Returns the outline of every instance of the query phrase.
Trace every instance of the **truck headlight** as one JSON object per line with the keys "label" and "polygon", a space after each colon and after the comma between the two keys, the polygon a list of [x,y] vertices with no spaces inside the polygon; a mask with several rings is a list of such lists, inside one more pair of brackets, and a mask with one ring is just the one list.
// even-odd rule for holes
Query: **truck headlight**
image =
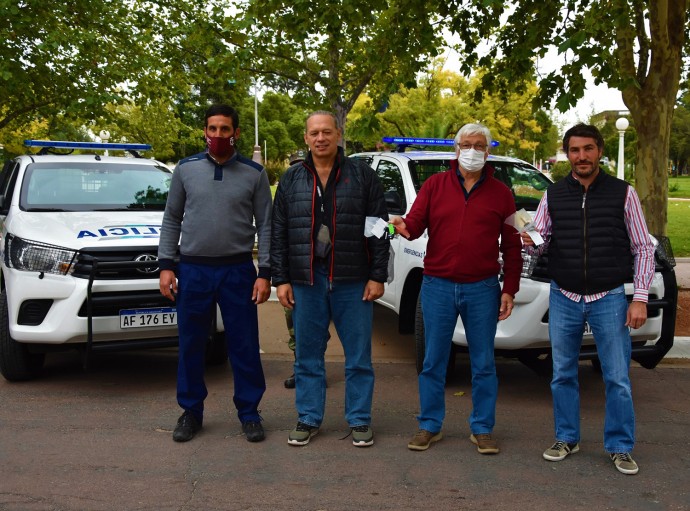
{"label": "truck headlight", "polygon": [[73,272],[73,263],[77,253],[76,251],[39,242],[25,240],[16,236],[8,234],[6,238],[6,243],[4,253],[5,264],[11,268],[24,271],[31,271],[65,275]]}

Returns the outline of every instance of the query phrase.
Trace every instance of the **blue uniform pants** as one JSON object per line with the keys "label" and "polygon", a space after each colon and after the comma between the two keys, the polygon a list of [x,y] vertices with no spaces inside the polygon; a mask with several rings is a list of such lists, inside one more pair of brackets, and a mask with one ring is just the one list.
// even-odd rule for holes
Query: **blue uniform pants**
{"label": "blue uniform pants", "polygon": [[251,300],[253,288],[257,273],[252,261],[245,263],[217,266],[180,263],[177,301],[179,341],[179,357],[177,387],[177,399],[181,408],[191,411],[199,421],[203,421],[204,400],[208,394],[204,379],[205,351],[216,302],[220,308],[224,325],[229,357],[233,372],[234,384],[233,400],[241,422],[260,421],[258,406],[266,388],[259,350],[257,306]]}

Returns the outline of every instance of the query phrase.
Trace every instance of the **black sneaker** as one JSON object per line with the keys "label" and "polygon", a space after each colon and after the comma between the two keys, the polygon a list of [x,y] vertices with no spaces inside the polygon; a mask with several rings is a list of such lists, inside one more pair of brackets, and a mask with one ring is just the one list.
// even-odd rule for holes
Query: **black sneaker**
{"label": "black sneaker", "polygon": [[294,389],[295,387],[295,379],[294,372],[291,376],[284,380],[284,384],[285,388],[290,389]]}
{"label": "black sneaker", "polygon": [[202,427],[201,423],[196,418],[191,411],[185,411],[179,418],[173,433],[173,440],[177,442],[185,442],[191,440]]}
{"label": "black sneaker", "polygon": [[259,442],[265,440],[265,433],[263,427],[259,421],[249,421],[242,424],[242,429],[246,437],[249,442]]}

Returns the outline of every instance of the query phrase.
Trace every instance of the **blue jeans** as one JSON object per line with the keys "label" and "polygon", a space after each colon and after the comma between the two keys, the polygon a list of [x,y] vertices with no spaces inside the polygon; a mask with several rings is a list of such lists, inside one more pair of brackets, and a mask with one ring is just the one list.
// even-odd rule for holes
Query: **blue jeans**
{"label": "blue jeans", "polygon": [[179,342],[177,393],[178,404],[185,410],[191,411],[199,421],[203,421],[204,400],[208,394],[204,380],[205,353],[213,315],[218,304],[222,314],[229,357],[233,371],[234,387],[233,400],[241,422],[260,421],[258,406],[266,388],[259,347],[257,306],[250,300],[257,274],[252,261],[246,263],[218,266],[212,266],[184,263],[179,263],[179,280],[177,301]]}
{"label": "blue jeans", "polygon": [[328,329],[332,319],[344,350],[345,358],[345,417],[350,427],[370,424],[374,379],[374,374],[371,358],[371,343],[373,304],[362,299],[366,282],[362,281],[333,282],[329,284],[327,269],[323,264],[315,264],[313,285],[293,285],[295,303],[293,313],[293,319],[296,341],[294,374],[296,385],[296,405],[299,422],[318,428],[323,421],[326,393],[326,381],[324,357],[329,337]]}
{"label": "blue jeans", "polygon": [[630,452],[634,446],[635,421],[629,373],[631,354],[631,338],[625,323],[628,306],[623,286],[614,289],[601,299],[588,303],[582,300],[575,302],[564,296],[556,283],[552,282],[550,291],[549,330],[553,359],[553,378],[551,384],[554,407],[555,434],[557,440],[573,443],[580,441],[580,407],[578,378],[579,358],[585,321],[590,324],[593,333],[602,370],[606,397],[604,435],[604,447],[607,452]]}
{"label": "blue jeans", "polygon": [[494,357],[494,343],[499,311],[501,290],[497,277],[473,283],[457,283],[438,277],[424,276],[421,291],[422,308],[425,331],[425,353],[423,369],[418,378],[421,410],[417,418],[420,428],[434,433],[440,431],[445,417],[445,381],[453,334],[459,314],[463,322],[469,351],[472,375],[472,397],[473,409],[468,420],[472,434],[491,433],[494,427],[498,385]]}

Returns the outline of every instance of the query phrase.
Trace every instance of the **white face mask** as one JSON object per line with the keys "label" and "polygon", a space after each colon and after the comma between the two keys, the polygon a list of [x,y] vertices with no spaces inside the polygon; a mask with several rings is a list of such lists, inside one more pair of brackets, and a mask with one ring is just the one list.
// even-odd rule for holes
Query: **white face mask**
{"label": "white face mask", "polygon": [[476,172],[481,170],[485,163],[486,157],[486,153],[472,149],[461,149],[458,157],[458,161],[461,167],[468,172]]}

